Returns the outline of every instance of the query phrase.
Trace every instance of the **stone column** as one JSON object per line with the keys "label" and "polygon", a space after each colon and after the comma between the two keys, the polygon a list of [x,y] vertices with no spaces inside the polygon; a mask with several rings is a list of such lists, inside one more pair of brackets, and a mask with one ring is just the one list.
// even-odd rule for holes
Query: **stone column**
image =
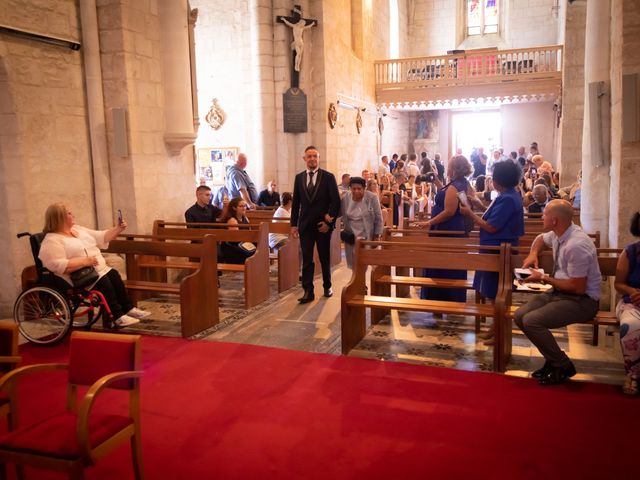
{"label": "stone column", "polygon": [[586,3],[580,2],[565,6],[566,12],[566,19],[563,32],[564,44],[562,103],[562,112],[560,132],[560,151],[557,162],[558,168],[561,173],[561,186],[568,186],[574,182],[579,171],[582,167],[582,137],[584,121],[584,87],[585,83],[584,76],[586,7]]}
{"label": "stone column", "polygon": [[[581,210],[581,224],[589,234],[599,230],[604,244],[608,244],[610,169],[610,147],[609,140],[610,118],[609,114],[610,96],[610,0],[587,1],[584,75],[585,79],[583,136],[582,147],[582,168],[583,176]],[[590,98],[589,83],[604,81],[604,94],[600,99],[601,110],[600,125],[593,125],[590,116],[591,109],[597,108],[598,99]],[[592,149],[592,136],[601,135],[602,147],[601,152]]]}
{"label": "stone column", "polygon": [[271,6],[271,0],[251,0],[249,4],[251,31],[251,72],[254,80],[253,99],[254,111],[252,117],[254,130],[257,134],[254,139],[249,139],[252,144],[250,150],[254,155],[248,159],[252,163],[262,163],[260,168],[250,168],[255,173],[253,179],[259,191],[270,179],[277,179],[276,138],[276,105],[275,101],[273,27],[275,20],[275,15]]}
{"label": "stone column", "polygon": [[179,155],[182,149],[186,146],[194,143],[196,136],[194,132],[191,90],[191,64],[189,51],[189,31],[188,20],[190,12],[188,7],[187,0],[161,0],[158,5],[160,22],[162,34],[161,39],[164,80],[163,84],[165,109],[165,130],[164,139],[168,150],[171,155]]}
{"label": "stone column", "polygon": [[88,0],[79,3],[82,31],[83,55],[87,102],[87,109],[89,128],[96,214],[97,228],[102,229],[110,228],[115,224],[114,211],[112,199],[110,165],[107,147],[107,136],[104,103],[103,82],[101,66],[98,24],[95,0]]}

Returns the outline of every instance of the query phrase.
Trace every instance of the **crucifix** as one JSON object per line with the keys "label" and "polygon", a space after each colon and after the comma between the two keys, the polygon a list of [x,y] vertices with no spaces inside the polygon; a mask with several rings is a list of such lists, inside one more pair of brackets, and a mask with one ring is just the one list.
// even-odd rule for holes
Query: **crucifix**
{"label": "crucifix", "polygon": [[299,88],[299,74],[301,67],[302,57],[304,46],[303,36],[304,31],[318,25],[318,21],[314,19],[307,19],[302,17],[301,5],[294,5],[291,16],[277,16],[276,21],[284,24],[292,29],[293,39],[291,45],[291,49],[293,53],[292,64],[291,88]]}

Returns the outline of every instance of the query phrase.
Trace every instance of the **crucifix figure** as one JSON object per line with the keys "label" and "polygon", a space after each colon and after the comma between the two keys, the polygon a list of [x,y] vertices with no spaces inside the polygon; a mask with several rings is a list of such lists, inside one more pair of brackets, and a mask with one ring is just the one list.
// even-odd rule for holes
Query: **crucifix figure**
{"label": "crucifix figure", "polygon": [[293,62],[292,87],[298,87],[298,73],[300,73],[302,57],[304,46],[303,35],[304,31],[318,25],[317,19],[306,19],[302,17],[302,13],[300,5],[294,5],[291,17],[281,16],[277,16],[276,19],[278,22],[283,23],[292,29],[293,39],[291,45],[291,49],[293,52]]}

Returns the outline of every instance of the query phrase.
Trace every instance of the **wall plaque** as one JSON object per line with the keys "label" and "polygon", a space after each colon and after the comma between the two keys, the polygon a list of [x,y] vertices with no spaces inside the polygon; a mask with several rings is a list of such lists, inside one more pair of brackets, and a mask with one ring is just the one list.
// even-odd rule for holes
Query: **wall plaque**
{"label": "wall plaque", "polygon": [[307,96],[300,88],[289,88],[283,95],[283,128],[285,133],[303,133],[307,132],[308,125],[307,118]]}

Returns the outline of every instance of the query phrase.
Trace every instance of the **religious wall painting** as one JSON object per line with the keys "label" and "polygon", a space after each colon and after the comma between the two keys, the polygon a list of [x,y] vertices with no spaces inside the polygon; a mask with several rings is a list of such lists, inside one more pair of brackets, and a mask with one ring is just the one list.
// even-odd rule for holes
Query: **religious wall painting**
{"label": "religious wall painting", "polygon": [[416,122],[416,140],[423,139],[435,141],[439,140],[439,111],[435,110],[428,111],[419,112]]}
{"label": "religious wall painting", "polygon": [[239,150],[238,147],[208,147],[197,149],[196,170],[196,180],[198,184],[205,184],[211,187],[223,185],[225,178],[225,172],[227,167],[234,164],[237,158]]}
{"label": "religious wall painting", "polygon": [[226,117],[225,113],[218,103],[218,99],[214,98],[212,101],[212,104],[205,118],[207,123],[215,130],[218,130],[224,124]]}

